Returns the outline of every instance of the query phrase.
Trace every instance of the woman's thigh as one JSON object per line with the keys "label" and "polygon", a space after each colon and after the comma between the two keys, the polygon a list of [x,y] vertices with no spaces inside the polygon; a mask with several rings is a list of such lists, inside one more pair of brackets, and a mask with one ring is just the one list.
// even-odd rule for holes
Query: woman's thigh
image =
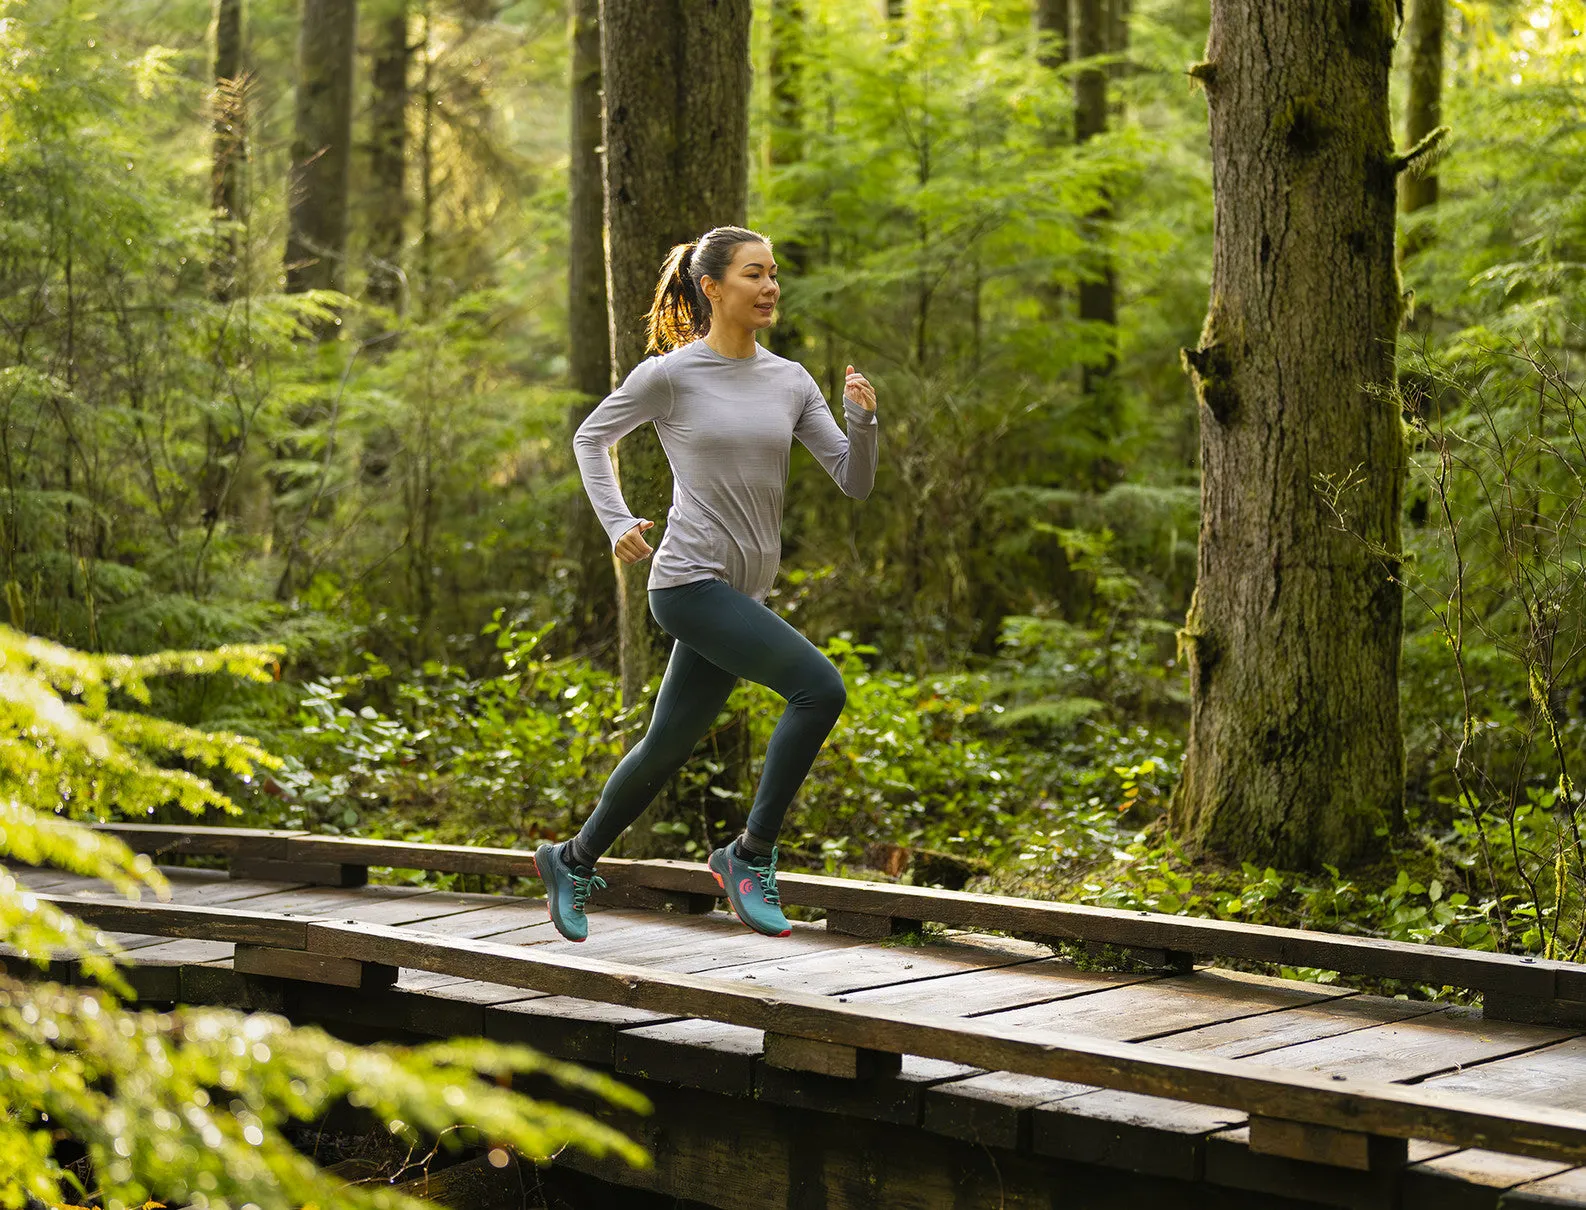
{"label": "woman's thigh", "polygon": [[728,673],[768,686],[785,698],[798,694],[842,695],[842,678],[830,660],[812,643],[770,609],[722,581],[706,580],[672,589],[654,591],[650,595],[652,614],[667,633]]}

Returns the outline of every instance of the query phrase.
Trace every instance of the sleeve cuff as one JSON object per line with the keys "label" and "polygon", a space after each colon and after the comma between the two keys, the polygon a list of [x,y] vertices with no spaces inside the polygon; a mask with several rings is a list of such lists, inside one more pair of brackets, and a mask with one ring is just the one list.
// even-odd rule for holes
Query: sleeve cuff
{"label": "sleeve cuff", "polygon": [[843,400],[845,415],[850,424],[873,425],[877,423],[876,413],[850,400],[844,395]]}

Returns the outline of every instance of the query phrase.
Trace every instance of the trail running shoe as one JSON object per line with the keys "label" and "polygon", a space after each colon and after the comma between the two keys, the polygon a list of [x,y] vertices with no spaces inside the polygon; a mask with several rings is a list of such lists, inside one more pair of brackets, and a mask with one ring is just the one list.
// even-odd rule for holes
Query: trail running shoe
{"label": "trail running shoe", "polygon": [[771,936],[789,936],[791,931],[789,923],[780,909],[775,867],[777,852],[775,848],[769,857],[751,862],[738,858],[733,851],[733,841],[726,846],[713,851],[708,858],[708,867],[724,892],[733,911],[739,919],[754,931]]}
{"label": "trail running shoe", "polygon": [[588,866],[570,866],[561,856],[558,845],[547,842],[539,845],[534,855],[535,868],[545,886],[548,915],[559,933],[569,941],[582,942],[587,938],[588,924],[585,907],[592,890],[606,888],[607,883]]}

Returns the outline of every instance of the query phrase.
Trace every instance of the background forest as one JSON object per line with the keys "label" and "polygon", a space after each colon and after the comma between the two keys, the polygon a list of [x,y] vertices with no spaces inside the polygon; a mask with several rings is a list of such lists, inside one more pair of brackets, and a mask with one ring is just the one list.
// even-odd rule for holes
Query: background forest
{"label": "background forest", "polygon": [[[1190,721],[1180,636],[1194,587],[1201,493],[1197,401],[1182,363],[1206,316],[1214,226],[1206,100],[1190,68],[1206,51],[1208,12],[1181,0],[909,0],[909,4],[758,0],[751,39],[748,223],[776,241],[785,295],[773,342],[830,388],[850,361],[877,385],[883,449],[875,492],[852,502],[795,446],[775,607],[844,671],[849,703],[790,816],[783,865],[1516,950],[1575,955],[1585,935],[1578,768],[1586,754],[1581,505],[1586,436],[1578,367],[1586,289],[1586,2],[1410,3],[1391,78],[1395,141],[1409,148],[1441,122],[1452,131],[1400,186],[1399,269],[1413,300],[1398,340],[1399,397],[1411,465],[1403,497],[1404,638],[1398,684],[1408,760],[1403,818],[1382,820],[1375,861],[1350,870],[1253,851],[1188,856],[1164,824]],[[253,641],[285,646],[279,678],[266,687],[207,678],[151,686],[157,710],[181,724],[250,735],[284,760],[273,773],[222,783],[260,825],[522,846],[575,829],[626,745],[642,732],[661,665],[623,694],[614,572],[572,461],[571,430],[598,398],[607,330],[580,319],[578,182],[594,146],[578,120],[577,13],[552,0],[361,0],[342,69],[304,73],[295,0],[5,0],[0,5],[0,569],[11,627],[91,652],[147,653]],[[780,698],[741,684],[700,752],[616,853],[699,857],[741,826]],[[292,202],[317,189],[293,146],[339,88],[352,131],[343,234],[317,231]],[[660,520],[667,489],[635,483],[633,511]],[[311,236],[344,249],[313,268],[300,243]],[[79,799],[71,814],[110,818],[117,802]],[[1348,484],[1319,484],[1347,525]],[[1429,77],[1427,12],[1442,22]],[[230,17],[246,35],[225,61]]]}

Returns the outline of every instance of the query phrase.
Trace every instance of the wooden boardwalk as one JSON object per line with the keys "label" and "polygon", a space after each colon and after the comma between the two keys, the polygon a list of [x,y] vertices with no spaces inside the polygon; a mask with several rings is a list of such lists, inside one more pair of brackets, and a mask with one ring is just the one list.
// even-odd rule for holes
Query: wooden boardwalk
{"label": "wooden boardwalk", "polygon": [[[1418,947],[1407,957],[1482,988],[1502,1015],[1191,965],[1172,941],[1192,938],[1197,952],[1309,944],[1307,937],[1132,914],[1080,913],[1105,940],[1149,924],[1156,970],[1081,970],[1043,944],[958,926],[925,946],[852,935],[975,910],[977,897],[878,887],[871,914],[851,912],[864,885],[805,879],[803,899],[840,894],[848,905],[782,939],[759,937],[719,910],[688,863],[614,863],[614,898],[648,906],[592,906],[590,940],[575,946],[553,932],[542,900],[383,886],[312,885],[358,879],[356,863],[291,853],[290,836],[219,831],[184,842],[150,828],[138,847],[226,853],[231,872],[162,867],[174,890],[173,905],[126,905],[99,883],[47,870],[13,869],[22,882],[113,933],[128,950],[134,984],[146,1001],[227,1003],[278,1010],[365,1037],[483,1036],[520,1042],[618,1073],[657,1102],[653,1117],[617,1121],[657,1155],[656,1169],[636,1174],[567,1152],[558,1162],[620,1182],[720,1207],[740,1204],[738,1169],[749,1161],[765,1172],[763,1204],[808,1207],[1155,1206],[1586,1207],[1586,1036],[1571,968]],[[1316,937],[1342,968],[1387,963],[1396,947]],[[334,852],[402,866],[427,860],[374,844]],[[986,912],[1070,911],[1074,909],[986,900]]]}

